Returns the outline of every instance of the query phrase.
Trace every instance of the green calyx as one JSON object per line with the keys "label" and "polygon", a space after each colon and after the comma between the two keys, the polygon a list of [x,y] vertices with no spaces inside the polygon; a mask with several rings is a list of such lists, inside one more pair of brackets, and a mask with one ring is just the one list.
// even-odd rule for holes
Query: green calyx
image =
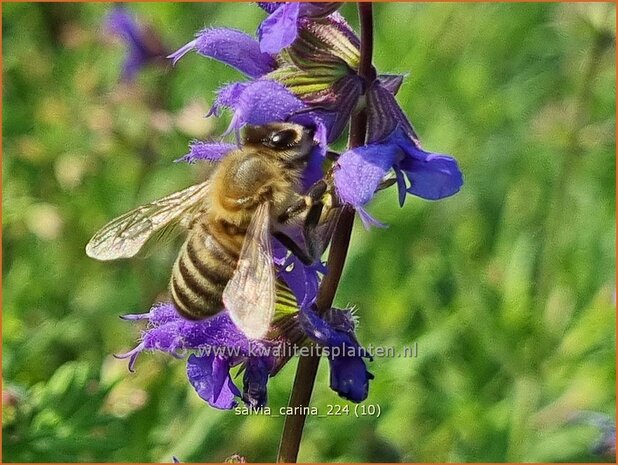
{"label": "green calyx", "polygon": [[329,18],[306,20],[299,29],[298,37],[292,45],[281,52],[277,58],[280,67],[264,77],[280,82],[301,99],[305,101],[327,103],[333,96],[332,90],[336,82],[345,76],[356,72],[358,67],[360,54],[359,50],[336,24]]}

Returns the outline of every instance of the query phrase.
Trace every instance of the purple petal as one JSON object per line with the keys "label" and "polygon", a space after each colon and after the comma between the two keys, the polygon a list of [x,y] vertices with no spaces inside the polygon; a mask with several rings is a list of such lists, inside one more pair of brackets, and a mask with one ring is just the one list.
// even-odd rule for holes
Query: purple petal
{"label": "purple petal", "polygon": [[232,83],[224,86],[217,91],[217,96],[209,112],[206,116],[220,116],[221,110],[223,107],[233,109],[237,104],[241,94],[247,87],[249,83],[240,82],[238,83]]}
{"label": "purple petal", "polygon": [[349,150],[339,157],[334,176],[335,186],[341,200],[355,207],[363,206],[372,198],[379,184],[386,173],[392,166],[401,151],[396,144],[376,144],[368,145]]}
{"label": "purple petal", "polygon": [[122,6],[114,6],[113,8],[107,16],[105,20],[105,28],[111,33],[120,36],[124,36],[138,43],[140,32],[139,27],[133,16]]}
{"label": "purple petal", "polygon": [[129,359],[128,369],[131,373],[135,372],[134,367],[136,360],[139,355],[145,348],[143,343],[141,343],[130,351],[122,354],[114,354],[114,357],[118,359]]}
{"label": "purple petal", "polygon": [[[223,348],[229,356],[243,356],[250,352],[250,342],[235,326],[226,311],[221,312],[214,316],[203,320],[197,321],[186,320],[179,315],[170,302],[153,307],[150,313],[149,326],[143,333],[142,340],[144,350],[155,350],[174,354],[181,350],[203,349],[210,350],[214,347]],[[254,346],[259,343],[253,341]]]}
{"label": "purple petal", "polygon": [[311,309],[300,310],[299,317],[299,322],[304,332],[312,339],[321,345],[329,348],[329,360],[331,369],[330,376],[330,387],[341,396],[354,402],[360,402],[368,396],[369,380],[373,379],[373,375],[367,371],[363,358],[369,356],[359,344],[354,334],[355,323],[350,311],[344,310],[332,309],[325,316],[329,321],[320,317]]}
{"label": "purple petal", "polygon": [[297,257],[291,255],[283,265],[278,275],[287,285],[294,295],[301,308],[312,304],[317,296],[319,281],[316,267],[304,265]]}
{"label": "purple petal", "polygon": [[320,121],[316,119],[315,123],[316,129],[314,135],[314,142],[324,151],[321,154],[322,158],[325,155],[327,146],[327,134],[328,134],[326,126]]}
{"label": "purple petal", "polygon": [[392,139],[397,140],[400,147],[408,156],[402,159],[398,164],[398,168],[404,172],[412,185],[407,189],[408,193],[430,200],[436,200],[451,196],[458,192],[463,184],[463,177],[455,159],[446,155],[430,153],[419,148],[416,142],[410,139],[399,130]]}
{"label": "purple petal", "polygon": [[232,381],[229,372],[230,367],[227,361],[219,357],[212,355],[198,357],[192,354],[187,361],[187,375],[190,382],[200,397],[206,401],[213,407],[221,409],[232,409],[237,403],[234,398],[240,396],[240,392]]}
{"label": "purple petal", "polygon": [[165,58],[172,59],[172,64],[173,66],[185,55],[189,52],[195,49],[196,44],[198,39],[194,39],[183,46]]}
{"label": "purple petal", "polygon": [[148,314],[149,316],[149,321],[151,325],[155,327],[163,325],[170,322],[177,321],[181,318],[180,317],[174,305],[170,302],[164,302],[153,305]]}
{"label": "purple petal", "polygon": [[400,164],[401,169],[405,172],[411,184],[406,192],[428,200],[436,200],[451,196],[459,192],[463,184],[463,177],[456,160],[446,155],[430,154],[424,161],[420,161],[409,158],[403,160]]}
{"label": "purple petal", "polygon": [[122,66],[121,76],[123,80],[128,81],[133,81],[139,72],[144,66],[148,62],[148,58],[143,55],[138,49],[133,48],[128,51],[128,54]]}
{"label": "purple petal", "polygon": [[[273,262],[277,267],[281,268],[286,262],[288,258],[289,250],[282,244],[276,239],[273,239],[272,244],[272,248]],[[280,273],[283,271],[281,269]]]}
{"label": "purple petal", "polygon": [[322,165],[324,161],[324,157],[326,146],[317,145],[311,150],[307,164],[303,174],[302,184],[304,189],[307,190],[317,182],[323,175]]}
{"label": "purple petal", "polygon": [[260,408],[267,404],[267,384],[270,373],[273,367],[273,361],[264,357],[253,357],[248,359],[245,365],[245,370],[243,378],[243,400],[249,405],[254,408]]}
{"label": "purple petal", "polygon": [[342,397],[356,403],[360,402],[366,399],[368,395],[369,385],[369,381],[375,377],[367,371],[365,363],[361,357],[339,356],[330,359],[330,387]]}
{"label": "purple petal", "polygon": [[[300,16],[318,17],[326,15],[333,12],[341,7],[342,3],[338,2],[302,2],[300,5]],[[286,2],[257,2],[258,6],[268,13],[272,13]]]}
{"label": "purple petal", "polygon": [[321,147],[326,147],[326,142],[331,142],[333,133],[332,129],[340,116],[338,112],[317,107],[308,106],[301,102],[303,107],[291,113],[287,120],[304,126],[317,128],[314,138]]}
{"label": "purple petal", "polygon": [[333,348],[334,347],[343,349],[348,348],[355,351],[359,356],[363,354],[365,350],[361,349],[354,335],[353,330],[348,328],[336,327],[322,318],[311,308],[301,309],[298,320],[302,329],[308,337],[322,345]]}
{"label": "purple petal", "polygon": [[200,160],[205,160],[213,162],[217,162],[231,151],[236,149],[238,147],[234,144],[215,142],[207,142],[195,141],[190,144],[190,150],[188,154],[176,160],[177,162],[182,161],[190,163]]}
{"label": "purple petal", "polygon": [[383,228],[387,228],[387,225],[379,221],[371,215],[362,207],[356,207],[356,211],[358,214],[365,229],[369,231],[372,227]]}
{"label": "purple petal", "polygon": [[114,7],[107,17],[105,23],[105,27],[107,31],[122,38],[127,47],[127,55],[123,64],[122,78],[129,81],[134,79],[139,70],[147,63],[165,55],[165,52],[159,39],[140,26],[133,16],[126,11],[123,7]]}
{"label": "purple petal", "polygon": [[170,56],[174,63],[190,50],[194,49],[201,55],[218,60],[238,70],[251,78],[258,78],[276,69],[276,62],[271,56],[260,51],[260,44],[253,38],[241,31],[225,28],[216,28],[214,29],[205,29],[198,34],[196,39],[187,44]]}
{"label": "purple petal", "polygon": [[230,355],[241,355],[246,354],[249,350],[251,342],[246,338],[242,332],[238,330],[226,312],[222,312],[207,319],[199,321],[191,321],[182,319],[179,326],[179,332],[182,337],[183,348],[202,348],[206,346],[223,347],[230,348]]}
{"label": "purple petal", "polygon": [[235,106],[235,113],[230,128],[238,129],[246,124],[255,125],[261,125],[277,121],[286,121],[294,113],[305,108],[305,105],[282,85],[276,82],[267,80],[258,80],[248,85],[240,95]]}
{"label": "purple petal", "polygon": [[[312,126],[316,128],[314,134],[314,143],[316,144],[311,151],[309,157],[306,168],[303,173],[302,182],[304,191],[306,191],[324,176],[322,166],[324,162],[327,149],[327,130],[325,125],[315,117],[313,124],[307,126]],[[292,117],[292,121],[296,118]]]}
{"label": "purple petal", "polygon": [[296,2],[292,2],[283,4],[268,16],[261,24],[258,29],[259,45],[261,51],[270,54],[276,54],[293,43],[298,34],[298,22],[300,7],[300,3]]}

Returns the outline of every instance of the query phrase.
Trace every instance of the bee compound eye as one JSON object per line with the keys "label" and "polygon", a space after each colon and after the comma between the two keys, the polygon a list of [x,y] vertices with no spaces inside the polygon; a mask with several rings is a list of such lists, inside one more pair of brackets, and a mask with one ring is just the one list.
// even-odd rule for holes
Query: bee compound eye
{"label": "bee compound eye", "polygon": [[297,139],[297,132],[291,129],[286,130],[278,131],[271,136],[270,141],[273,147],[280,148],[286,148],[291,146],[295,144]]}

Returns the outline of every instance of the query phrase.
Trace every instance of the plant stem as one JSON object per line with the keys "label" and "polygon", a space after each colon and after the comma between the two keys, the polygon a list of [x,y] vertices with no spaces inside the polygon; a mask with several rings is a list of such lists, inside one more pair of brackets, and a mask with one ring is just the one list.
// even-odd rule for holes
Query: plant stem
{"label": "plant stem", "polygon": [[[309,405],[320,358],[315,355],[300,357],[292,390],[288,404],[296,414],[286,416],[277,458],[277,463],[296,463],[306,417],[298,407],[308,407]],[[348,251],[351,236],[355,212],[351,207],[344,207],[340,215],[334,232],[327,263],[327,273],[321,283],[316,303],[318,312],[323,313],[331,307],[341,278]],[[361,37],[359,74],[365,81],[365,90],[376,76],[372,66],[373,40],[373,15],[371,3],[359,3],[358,8],[361,27]],[[363,145],[365,141],[367,124],[367,117],[364,109],[351,117],[350,125],[349,148]]]}

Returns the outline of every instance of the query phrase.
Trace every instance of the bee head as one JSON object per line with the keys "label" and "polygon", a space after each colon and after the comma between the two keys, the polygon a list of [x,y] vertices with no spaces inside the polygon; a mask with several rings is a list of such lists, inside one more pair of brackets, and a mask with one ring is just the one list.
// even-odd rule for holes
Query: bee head
{"label": "bee head", "polygon": [[297,124],[289,123],[271,123],[266,125],[256,126],[246,126],[244,133],[244,145],[260,146],[268,148],[275,157],[285,160],[292,160],[304,158],[308,155],[314,145],[313,136],[315,130]]}

